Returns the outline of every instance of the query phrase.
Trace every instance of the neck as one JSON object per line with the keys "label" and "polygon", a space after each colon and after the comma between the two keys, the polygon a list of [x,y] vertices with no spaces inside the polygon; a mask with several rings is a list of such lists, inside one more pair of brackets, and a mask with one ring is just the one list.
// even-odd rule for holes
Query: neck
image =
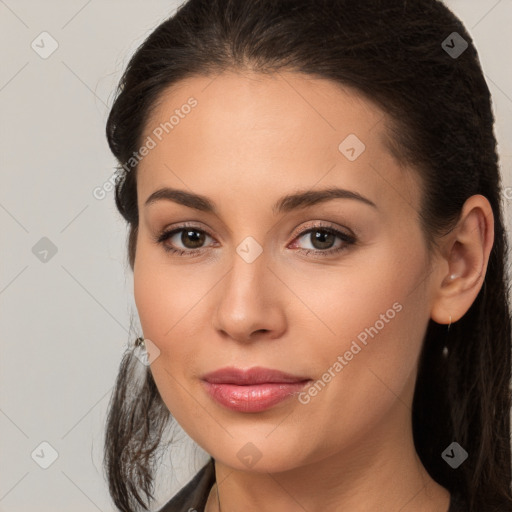
{"label": "neck", "polygon": [[[422,464],[415,450],[410,419],[410,410],[398,400],[396,407],[404,409],[409,413],[401,415],[408,428],[393,422],[386,427],[381,424],[361,435],[354,445],[335,454],[276,473],[237,470],[217,460],[215,462],[216,482],[221,482],[220,488],[215,484],[211,490],[205,512],[232,512],[238,510],[246,510],[295,512],[302,509],[311,512],[322,512],[326,510],[360,512],[375,510],[383,512],[448,512],[450,501],[450,493],[432,479]],[[400,417],[394,411],[394,418]]]}

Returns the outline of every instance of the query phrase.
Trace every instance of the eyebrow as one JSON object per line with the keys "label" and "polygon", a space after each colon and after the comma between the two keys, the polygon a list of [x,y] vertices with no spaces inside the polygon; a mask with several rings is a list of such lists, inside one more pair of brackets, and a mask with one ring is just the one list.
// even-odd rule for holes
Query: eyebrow
{"label": "eyebrow", "polygon": [[[272,207],[273,214],[286,213],[294,210],[303,209],[317,204],[335,199],[350,199],[359,201],[372,207],[377,209],[376,204],[367,198],[356,192],[336,187],[326,188],[327,189],[301,191],[281,197]],[[146,200],[144,206],[147,206],[161,200],[168,200],[197,210],[214,214],[218,216],[218,211],[214,203],[205,196],[173,188],[165,187],[153,192]]]}

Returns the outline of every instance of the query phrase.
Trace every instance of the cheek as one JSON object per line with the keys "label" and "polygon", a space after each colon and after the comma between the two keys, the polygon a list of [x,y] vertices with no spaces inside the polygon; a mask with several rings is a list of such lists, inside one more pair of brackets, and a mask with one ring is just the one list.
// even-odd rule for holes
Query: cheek
{"label": "cheek", "polygon": [[[426,268],[426,257],[420,241],[414,246],[418,248],[401,253],[398,246],[391,241],[368,253],[369,259],[361,252],[352,259],[346,258],[346,264],[330,269],[321,268],[316,272],[302,273],[288,270],[287,282],[295,282],[294,292],[309,306],[300,321],[301,339],[314,346],[310,359],[313,372],[320,381],[304,398],[318,415],[333,419],[327,422],[330,429],[347,428],[348,423],[360,426],[383,414],[403,391],[408,392],[429,317],[424,284]],[[340,409],[334,403],[351,413],[341,426],[336,419]]]}
{"label": "cheek", "polygon": [[179,422],[198,416],[202,413],[190,396],[198,393],[191,387],[193,378],[197,376],[197,366],[204,348],[208,316],[204,311],[205,297],[218,279],[218,274],[205,270],[194,269],[189,265],[170,265],[165,255],[159,254],[159,250],[140,244],[134,267],[134,297],[144,336],[152,341],[161,352],[151,365],[150,369],[160,394],[168,409]]}
{"label": "cheek", "polygon": [[196,306],[205,292],[188,281],[189,288],[183,283],[183,279],[175,272],[170,272],[169,269],[160,271],[156,268],[147,266],[143,270],[134,272],[134,297],[144,336],[156,344],[160,351],[160,361],[155,362],[167,361],[169,369],[181,371],[180,367],[184,355],[195,350],[195,340],[202,339],[194,332],[199,321],[198,314],[200,308]]}
{"label": "cheek", "polygon": [[144,240],[138,246],[134,269],[134,298],[145,336],[153,340],[162,351],[167,343],[171,342],[176,332],[189,322],[188,316],[193,309],[195,304],[206,292],[209,280],[205,277],[199,279],[189,265],[180,265],[172,264],[164,249],[150,244]]}
{"label": "cheek", "polygon": [[[315,350],[329,354],[333,350],[337,353],[350,349],[351,340],[358,340],[363,344],[372,339],[384,339],[386,332],[390,334],[388,342],[379,344],[379,349],[393,351],[393,347],[400,345],[401,333],[414,334],[409,330],[419,323],[417,315],[424,311],[426,299],[424,284],[426,273],[426,256],[422,249],[421,241],[413,245],[415,249],[401,247],[398,240],[391,237],[370,248],[365,248],[347,255],[339,264],[329,266],[323,265],[297,266],[293,267],[282,265],[278,272],[284,282],[292,284],[291,288],[297,298],[296,302],[302,309],[300,324],[308,323],[307,331],[314,341]],[[425,327],[419,324],[418,333]]]}
{"label": "cheek", "polygon": [[[194,410],[194,400],[190,400],[190,393],[194,394],[188,381],[195,356],[197,360],[197,351],[195,347],[193,334],[183,329],[189,325],[194,312],[192,308],[194,300],[190,293],[180,293],[181,285],[179,277],[173,273],[158,267],[145,264],[144,258],[140,257],[134,271],[134,297],[144,336],[152,341],[160,351],[157,358],[151,363],[150,370],[160,395],[167,408],[176,420],[183,425],[192,419],[192,425],[202,412]],[[137,258],[143,255],[138,253]]]}

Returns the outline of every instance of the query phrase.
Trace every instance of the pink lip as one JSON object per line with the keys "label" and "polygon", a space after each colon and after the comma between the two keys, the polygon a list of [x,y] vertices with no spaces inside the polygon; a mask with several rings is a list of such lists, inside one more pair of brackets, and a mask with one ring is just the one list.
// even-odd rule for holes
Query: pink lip
{"label": "pink lip", "polygon": [[276,370],[259,367],[255,367],[245,370],[229,367],[203,375],[202,382],[210,396],[222,405],[233,410],[244,412],[258,412],[269,408],[301,390],[312,379],[302,376],[297,376]]}

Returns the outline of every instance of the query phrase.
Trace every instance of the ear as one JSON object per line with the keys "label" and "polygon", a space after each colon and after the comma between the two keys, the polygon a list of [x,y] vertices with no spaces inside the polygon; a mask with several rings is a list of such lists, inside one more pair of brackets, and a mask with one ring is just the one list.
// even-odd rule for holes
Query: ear
{"label": "ear", "polygon": [[431,319],[440,324],[448,324],[451,318],[452,323],[460,319],[468,310],[476,298],[484,282],[490,253],[494,240],[494,215],[489,201],[483,195],[475,195],[468,198],[463,207],[460,218],[455,228],[443,238],[440,247],[441,258],[433,285],[433,300],[431,308]]}

